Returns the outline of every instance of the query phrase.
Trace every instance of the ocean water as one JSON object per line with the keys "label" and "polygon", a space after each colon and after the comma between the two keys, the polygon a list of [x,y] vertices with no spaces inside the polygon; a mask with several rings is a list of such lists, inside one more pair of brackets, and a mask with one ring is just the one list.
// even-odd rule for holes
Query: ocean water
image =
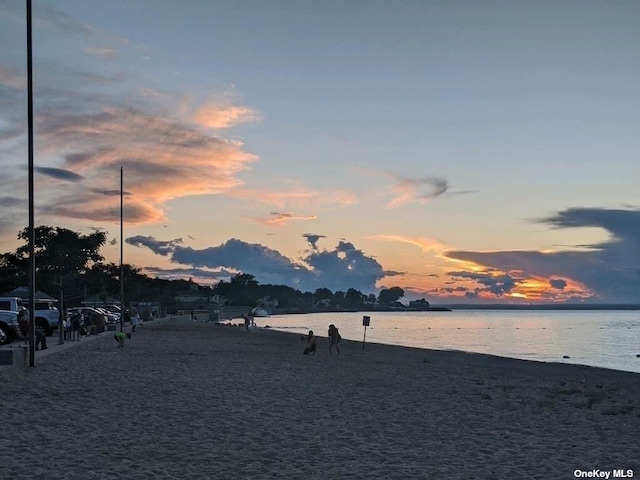
{"label": "ocean water", "polygon": [[461,309],[450,312],[389,312],[325,313],[273,316],[256,319],[256,324],[262,327],[267,326],[279,330],[305,334],[312,329],[317,336],[327,336],[328,325],[332,323],[338,327],[343,338],[362,341],[364,333],[362,322],[363,315],[370,315],[370,325],[366,332],[366,341],[380,343],[443,350],[457,350],[546,362],[556,362],[586,365],[640,373],[640,359],[636,355],[640,354],[640,311],[606,310],[578,311],[466,310]]}

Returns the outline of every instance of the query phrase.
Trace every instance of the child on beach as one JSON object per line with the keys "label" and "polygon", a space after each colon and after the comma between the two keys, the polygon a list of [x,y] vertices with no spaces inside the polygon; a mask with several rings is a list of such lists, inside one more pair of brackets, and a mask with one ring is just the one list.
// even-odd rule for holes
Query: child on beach
{"label": "child on beach", "polygon": [[340,349],[339,345],[341,340],[341,336],[338,331],[334,324],[329,324],[328,334],[330,341],[329,352],[331,356],[332,350],[334,346],[335,346],[338,357],[340,354]]}
{"label": "child on beach", "polygon": [[316,348],[316,338],[314,335],[313,331],[309,331],[307,338],[307,341],[303,354],[308,355],[306,354],[313,353],[315,356]]}
{"label": "child on beach", "polygon": [[117,342],[118,343],[117,348],[124,348],[125,340],[125,338],[131,339],[131,333],[117,332],[118,333],[114,334],[114,338]]}

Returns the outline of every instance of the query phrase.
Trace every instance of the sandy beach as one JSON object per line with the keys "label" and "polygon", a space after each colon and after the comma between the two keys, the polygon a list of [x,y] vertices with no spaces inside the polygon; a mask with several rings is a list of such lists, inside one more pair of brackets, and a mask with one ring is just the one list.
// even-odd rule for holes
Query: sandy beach
{"label": "sandy beach", "polygon": [[582,472],[622,470],[640,479],[640,374],[578,366],[539,363],[457,352],[431,351],[389,346],[343,341],[341,356],[329,356],[327,339],[320,337],[316,356],[302,355],[304,344],[297,335],[263,330],[246,333],[240,328],[193,322],[187,319],[165,319],[143,324],[121,350],[108,332],[40,358],[35,368],[5,368],[0,371],[1,408],[0,475],[2,479],[532,479],[572,479]]}

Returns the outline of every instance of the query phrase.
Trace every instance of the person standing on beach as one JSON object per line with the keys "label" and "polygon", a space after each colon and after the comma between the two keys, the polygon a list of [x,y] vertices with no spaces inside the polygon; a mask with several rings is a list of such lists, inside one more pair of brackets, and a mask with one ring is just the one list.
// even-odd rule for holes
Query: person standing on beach
{"label": "person standing on beach", "polygon": [[329,350],[330,355],[332,355],[332,351],[334,346],[335,346],[338,357],[340,354],[340,347],[339,345],[341,340],[341,336],[338,331],[334,324],[329,324],[328,335],[330,341]]}
{"label": "person standing on beach", "polygon": [[139,318],[140,318],[137,312],[133,312],[135,313],[131,316],[131,331],[132,333],[135,332],[139,322]]}
{"label": "person standing on beach", "polygon": [[303,352],[306,355],[312,353],[315,355],[316,349],[316,338],[314,335],[313,331],[309,331],[307,338],[307,342],[305,348]]}
{"label": "person standing on beach", "polygon": [[80,340],[80,328],[84,322],[82,313],[76,312],[73,316],[71,321],[72,325],[71,327],[72,339],[73,342]]}
{"label": "person standing on beach", "polygon": [[18,328],[21,334],[24,339],[25,345],[28,343],[29,339],[30,329],[29,312],[26,308],[19,311],[17,319],[18,323]]}
{"label": "person standing on beach", "polygon": [[250,325],[251,323],[250,314],[247,314],[243,316],[244,322],[245,331],[248,332],[250,331]]}
{"label": "person standing on beach", "polygon": [[35,346],[36,350],[44,350],[48,348],[46,342],[46,334],[43,328],[38,326],[37,328],[36,326],[35,337]]}

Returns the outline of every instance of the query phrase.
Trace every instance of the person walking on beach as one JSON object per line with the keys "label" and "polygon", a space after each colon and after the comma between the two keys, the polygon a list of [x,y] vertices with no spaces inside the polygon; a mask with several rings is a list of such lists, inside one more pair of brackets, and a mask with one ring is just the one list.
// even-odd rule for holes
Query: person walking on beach
{"label": "person walking on beach", "polygon": [[245,331],[248,332],[250,331],[250,325],[251,323],[250,314],[247,314],[243,316],[244,320],[244,323]]}
{"label": "person walking on beach", "polygon": [[340,354],[340,346],[341,336],[338,331],[334,324],[329,324],[328,335],[330,341],[329,350],[330,355],[332,355],[332,351],[334,346],[335,346],[338,357]]}
{"label": "person walking on beach", "polygon": [[43,328],[41,327],[36,327],[35,336],[35,346],[36,350],[44,350],[48,348],[46,342],[46,334]]}
{"label": "person walking on beach", "polygon": [[131,337],[131,333],[117,332],[118,333],[114,334],[114,338],[117,342],[118,343],[117,348],[124,348],[126,338],[130,339]]}
{"label": "person walking on beach", "polygon": [[82,313],[78,312],[73,315],[71,322],[71,327],[72,341],[74,342],[80,340],[80,328],[84,322]]}
{"label": "person walking on beach", "polygon": [[131,316],[131,332],[134,333],[139,323],[139,319],[140,319],[139,315],[137,312],[133,312],[135,313]]}
{"label": "person walking on beach", "polygon": [[314,335],[313,331],[309,331],[307,338],[307,340],[303,354],[307,355],[308,354],[313,353],[315,356],[316,348],[316,338]]}

